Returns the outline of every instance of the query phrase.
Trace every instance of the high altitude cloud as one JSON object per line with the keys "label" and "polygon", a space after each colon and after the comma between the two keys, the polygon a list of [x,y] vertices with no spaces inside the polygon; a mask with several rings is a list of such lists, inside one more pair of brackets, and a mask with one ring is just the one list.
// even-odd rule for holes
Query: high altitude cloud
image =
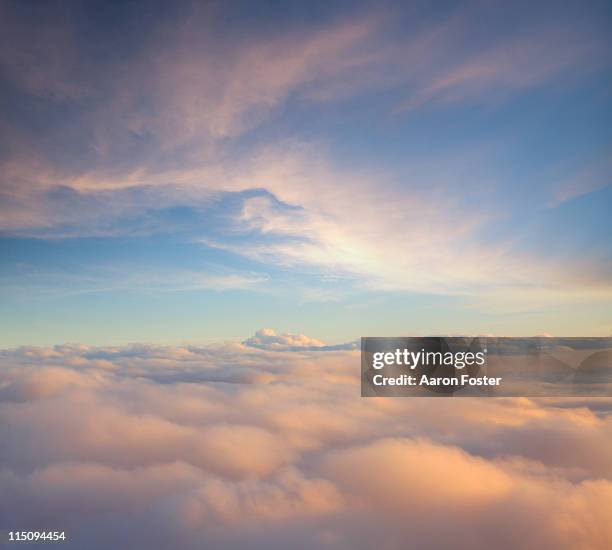
{"label": "high altitude cloud", "polygon": [[[483,7],[407,15],[400,10],[381,13],[363,8],[348,16],[331,10],[326,17],[309,21],[290,16],[280,24],[244,26],[232,21],[230,7],[187,2],[136,25],[143,15],[136,5],[67,9],[41,5],[26,11],[13,4],[3,6],[1,60],[9,85],[2,90],[8,104],[25,105],[2,122],[10,144],[2,160],[0,196],[1,230],[20,236],[57,237],[176,234],[264,264],[301,273],[310,270],[351,281],[357,289],[484,295],[512,303],[519,294],[548,292],[554,302],[573,295],[611,297],[609,261],[580,247],[556,255],[544,241],[533,249],[531,240],[496,224],[517,214],[510,188],[501,185],[486,148],[422,160],[408,150],[409,166],[400,170],[358,162],[350,168],[335,161],[329,145],[290,133],[271,140],[265,128],[283,113],[320,112],[330,104],[340,109],[346,99],[369,100],[380,112],[376,118],[410,116],[416,110],[467,102],[496,103],[545,85],[567,84],[609,68],[607,34],[599,27],[595,4],[586,14],[581,5],[554,6],[555,17],[538,10],[526,21],[519,8]],[[552,193],[574,197],[601,185],[597,183]],[[93,24],[97,17],[113,19],[111,27]],[[167,214],[175,209],[184,213],[186,221]],[[489,35],[485,21],[498,31]],[[539,200],[549,205],[550,195]],[[517,25],[500,25],[509,19]]]}
{"label": "high altitude cloud", "polygon": [[[356,351],[308,351],[302,346],[293,351],[268,351],[241,344],[169,347],[143,345],[93,348],[79,345],[3,350],[0,354],[0,529],[66,529],[70,547],[106,548],[135,546],[193,548],[284,548],[300,540],[305,548],[384,548],[469,546],[473,548],[605,548],[612,535],[607,519],[612,511],[612,420],[609,400],[447,399],[365,399],[359,397],[359,357]],[[291,341],[313,341],[304,336],[275,336],[261,330],[258,336]]]}

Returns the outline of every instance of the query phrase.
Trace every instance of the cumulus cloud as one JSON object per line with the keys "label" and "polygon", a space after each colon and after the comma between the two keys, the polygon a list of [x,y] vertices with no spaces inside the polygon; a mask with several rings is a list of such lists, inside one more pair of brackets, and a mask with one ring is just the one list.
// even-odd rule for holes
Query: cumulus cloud
{"label": "cumulus cloud", "polygon": [[264,329],[245,342],[213,345],[96,347],[75,345],[0,351],[0,529],[66,529],[71,548],[141,547],[156,548],[284,548],[299,541],[304,548],[436,547],[604,549],[612,534],[607,519],[612,511],[612,404],[611,400],[447,398],[366,399],[359,397],[359,353],[355,350],[330,350],[321,342],[302,335],[280,334]]}
{"label": "cumulus cloud", "polygon": [[275,330],[270,328],[264,328],[257,331],[255,335],[244,341],[245,345],[256,348],[274,351],[327,351],[358,348],[356,342],[336,345],[327,345],[320,341],[302,334],[293,334],[289,333],[277,334]]}

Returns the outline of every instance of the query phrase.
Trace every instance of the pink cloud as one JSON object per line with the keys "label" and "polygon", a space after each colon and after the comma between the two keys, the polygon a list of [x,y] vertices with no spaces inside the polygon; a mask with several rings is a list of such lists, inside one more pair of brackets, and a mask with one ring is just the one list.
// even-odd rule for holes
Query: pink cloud
{"label": "pink cloud", "polygon": [[[4,444],[0,456],[0,524],[3,529],[26,528],[34,523],[69,528],[72,543],[89,548],[133,545],[145,539],[149,548],[195,548],[204,543],[219,548],[287,547],[288,541],[301,540],[306,548],[371,548],[375,540],[389,548],[404,548],[407,539],[420,546],[491,548],[603,548],[611,535],[606,517],[612,512],[612,462],[610,401],[501,399],[365,399],[359,397],[359,353],[354,351],[267,351],[239,344],[173,347],[145,346],[97,348],[82,346],[4,350],[0,355],[0,436]],[[193,375],[221,369],[260,373],[237,384]],[[172,379],[161,375],[172,370]]]}

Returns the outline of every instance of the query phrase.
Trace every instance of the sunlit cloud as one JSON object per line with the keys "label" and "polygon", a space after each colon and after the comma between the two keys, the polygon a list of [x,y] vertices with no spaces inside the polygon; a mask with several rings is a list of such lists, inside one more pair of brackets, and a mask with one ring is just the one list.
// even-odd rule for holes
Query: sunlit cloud
{"label": "sunlit cloud", "polygon": [[[189,549],[205,541],[218,547],[284,547],[289,538],[299,536],[309,548],[370,548],[374,539],[396,548],[406,539],[445,546],[453,541],[479,548],[511,548],[533,539],[541,547],[601,547],[610,535],[607,519],[612,505],[610,400],[581,401],[510,399],[360,399],[358,351],[321,351],[322,343],[302,335],[278,335],[263,329],[254,338],[277,339],[284,344],[268,351],[247,345],[90,347],[80,345],[4,350],[0,353],[0,434],[6,444],[0,458],[0,518],[12,528],[55,521],[70,530],[71,541],[101,548],[115,541],[116,526],[122,524],[121,544],[154,534],[150,548],[164,547],[169,541]],[[441,512],[445,520],[445,530],[432,529]],[[514,530],[502,529],[511,519]],[[319,351],[308,351],[315,341]]]}
{"label": "sunlit cloud", "polygon": [[278,334],[274,329],[268,328],[258,330],[255,335],[242,342],[247,346],[265,350],[278,351],[332,351],[354,349],[358,347],[356,342],[336,345],[327,345],[321,341],[302,334],[292,334],[290,333]]}

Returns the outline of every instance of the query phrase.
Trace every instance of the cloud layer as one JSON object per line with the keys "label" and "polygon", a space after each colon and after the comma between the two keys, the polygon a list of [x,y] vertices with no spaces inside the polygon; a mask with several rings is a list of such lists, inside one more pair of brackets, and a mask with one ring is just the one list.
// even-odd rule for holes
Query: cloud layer
{"label": "cloud layer", "polygon": [[324,344],[304,336],[278,335],[269,329],[257,332],[251,342],[272,342],[271,351],[242,344],[170,347],[142,345],[97,348],[75,345],[7,350],[0,352],[0,529],[66,529],[72,547],[280,548],[296,545],[316,549],[432,547],[604,549],[612,536],[608,519],[612,511],[612,421],[610,400],[446,399],[365,399],[359,397],[359,356],[357,351],[323,351]]}

